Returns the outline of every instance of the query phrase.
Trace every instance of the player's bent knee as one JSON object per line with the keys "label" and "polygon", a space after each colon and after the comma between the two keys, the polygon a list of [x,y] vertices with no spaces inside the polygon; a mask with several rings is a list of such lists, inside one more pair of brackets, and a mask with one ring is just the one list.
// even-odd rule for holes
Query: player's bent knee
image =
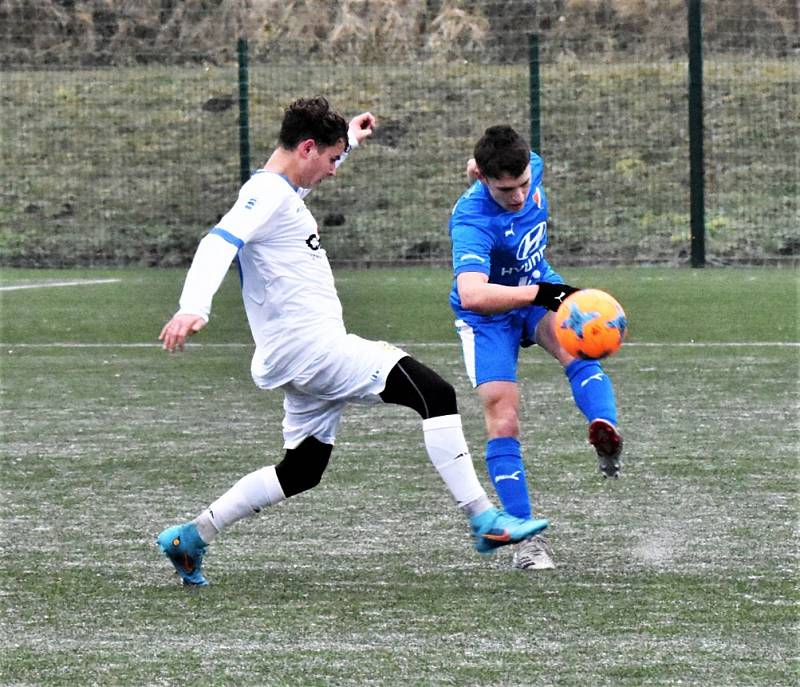
{"label": "player's bent knee", "polygon": [[275,466],[275,471],[284,493],[287,498],[313,488],[318,485],[327,466],[333,447],[332,445],[323,443],[313,437],[307,437],[300,445],[293,449],[287,449],[283,460]]}
{"label": "player's bent knee", "polygon": [[520,433],[518,423],[502,422],[501,423],[489,425],[488,433],[491,438],[502,438],[506,437],[513,438],[518,438]]}
{"label": "player's bent knee", "polygon": [[399,361],[388,375],[385,389],[380,395],[384,402],[402,405],[413,409],[424,419],[459,413],[454,387],[433,370],[411,357],[404,357]]}
{"label": "player's bent knee", "polygon": [[488,433],[492,438],[509,437],[519,437],[519,421],[516,412],[510,411],[503,413],[495,413],[489,412],[486,416],[486,421]]}
{"label": "player's bent knee", "polygon": [[439,385],[433,390],[431,400],[429,405],[430,417],[436,417],[458,413],[456,394],[454,387],[448,382],[439,377]]}

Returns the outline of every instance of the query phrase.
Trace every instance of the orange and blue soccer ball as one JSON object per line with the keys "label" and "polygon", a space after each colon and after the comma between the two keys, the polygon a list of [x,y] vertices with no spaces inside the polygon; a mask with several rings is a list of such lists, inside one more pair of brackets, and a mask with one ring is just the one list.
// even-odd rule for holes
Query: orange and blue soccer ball
{"label": "orange and blue soccer ball", "polygon": [[620,304],[610,294],[598,289],[583,289],[572,294],[563,302],[556,313],[556,335],[562,347],[574,357],[585,359],[602,359],[615,353],[621,347],[627,331],[627,318]]}

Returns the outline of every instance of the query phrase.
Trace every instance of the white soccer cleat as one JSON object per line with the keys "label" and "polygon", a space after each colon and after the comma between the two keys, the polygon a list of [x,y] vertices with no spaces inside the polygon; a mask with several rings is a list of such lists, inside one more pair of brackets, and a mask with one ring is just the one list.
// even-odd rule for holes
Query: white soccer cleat
{"label": "white soccer cleat", "polygon": [[513,567],[522,570],[533,571],[551,569],[556,567],[552,557],[549,543],[542,535],[536,535],[525,540],[519,544],[514,554],[513,563]]}

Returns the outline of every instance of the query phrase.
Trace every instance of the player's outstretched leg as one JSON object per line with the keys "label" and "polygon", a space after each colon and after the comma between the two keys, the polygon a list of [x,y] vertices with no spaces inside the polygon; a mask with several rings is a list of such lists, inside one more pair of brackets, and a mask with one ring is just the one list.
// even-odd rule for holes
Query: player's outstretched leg
{"label": "player's outstretched leg", "polygon": [[550,522],[546,519],[523,519],[512,516],[496,508],[491,508],[470,518],[475,550],[484,555],[488,555],[500,547],[520,542],[546,529]]}
{"label": "player's outstretched leg", "polygon": [[255,516],[268,506],[273,506],[287,498],[312,488],[319,483],[328,463],[333,446],[319,441],[312,437],[306,437],[297,447],[286,450],[283,460],[276,465],[263,467],[241,478],[226,492],[212,503],[191,522],[167,528],[157,538],[157,544],[172,563],[185,585],[202,586],[208,584],[201,571],[202,559],[206,548],[223,530],[244,518]]}
{"label": "player's outstretched leg", "polygon": [[614,424],[604,419],[594,419],[589,426],[589,441],[595,448],[598,458],[598,468],[605,478],[618,478],[621,470],[622,460],[623,439],[621,434]]}
{"label": "player's outstretched leg", "polygon": [[621,457],[623,444],[621,435],[617,427],[617,411],[614,390],[610,379],[606,374],[597,360],[575,360],[565,367],[565,373],[569,381],[576,404],[589,422],[589,441],[597,452],[599,469],[604,476],[615,478],[619,476],[621,465]]}
{"label": "player's outstretched leg", "polygon": [[209,584],[202,573],[202,562],[206,547],[206,542],[201,538],[195,523],[191,522],[166,528],[157,536],[157,544],[173,565],[177,573],[181,578],[185,586],[205,586]]}

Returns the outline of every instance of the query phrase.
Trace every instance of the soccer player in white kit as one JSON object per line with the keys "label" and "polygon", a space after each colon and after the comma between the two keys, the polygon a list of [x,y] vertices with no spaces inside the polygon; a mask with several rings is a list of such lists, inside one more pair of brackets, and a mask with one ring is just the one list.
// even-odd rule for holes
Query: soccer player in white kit
{"label": "soccer player in white kit", "polygon": [[173,564],[185,586],[206,586],[201,564],[208,544],[227,526],[318,485],[330,458],[339,421],[347,403],[390,403],[408,406],[420,414],[427,454],[457,503],[470,520],[475,549],[484,554],[525,539],[549,526],[546,519],[516,518],[494,507],[477,478],[463,433],[453,387],[438,374],[392,344],[366,340],[346,332],[329,262],[321,245],[317,224],[303,200],[313,186],[334,173],[347,154],[370,136],[376,123],[372,113],[362,113],[348,122],[331,110],[325,98],[299,99],[286,109],[277,147],[265,165],[244,184],[234,205],[200,242],[184,284],[178,311],[163,328],[159,337],[167,351],[182,350],[186,339],[207,325],[213,297],[234,259],[238,259],[245,308],[256,347],[250,368],[254,382],[261,389],[281,388],[284,394],[283,430],[285,454],[282,460],[244,476],[191,521],[166,528],[157,536],[157,544]]}

